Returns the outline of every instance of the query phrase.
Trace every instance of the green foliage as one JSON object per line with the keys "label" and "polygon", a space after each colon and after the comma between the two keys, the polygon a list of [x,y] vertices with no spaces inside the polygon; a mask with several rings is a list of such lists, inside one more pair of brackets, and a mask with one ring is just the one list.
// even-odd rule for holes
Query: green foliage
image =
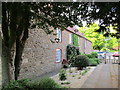
{"label": "green foliage", "polygon": [[88,57],[89,58],[97,58],[98,56],[97,52],[93,52],[90,54],[82,54]]}
{"label": "green foliage", "polygon": [[93,52],[91,53],[92,57],[93,58],[97,58],[98,57],[98,53],[97,52]]}
{"label": "green foliage", "polygon": [[84,36],[91,41],[92,41],[93,49],[100,50],[104,50],[104,48],[108,48],[108,50],[109,50],[116,46],[117,44],[117,39],[114,37],[110,37],[111,39],[107,41],[105,41],[105,35],[104,37],[103,33],[99,33],[95,31],[100,28],[97,24],[92,24],[87,27],[81,27],[79,28],[80,32],[84,33]]}
{"label": "green foliage", "polygon": [[27,87],[27,83],[31,81],[30,79],[23,79],[21,80],[11,81],[5,86],[4,86],[2,90],[23,90]]}
{"label": "green foliage", "polygon": [[34,90],[42,88],[63,88],[61,86],[56,83],[55,82],[53,79],[46,77],[45,78],[41,78],[35,81],[34,81],[27,79],[12,81],[10,81],[5,87],[4,86],[2,90]]}
{"label": "green foliage", "polygon": [[88,71],[88,69],[86,69],[82,71],[81,70],[80,75],[85,75]]}
{"label": "green foliage", "polygon": [[72,75],[72,77],[75,77],[75,75]]}
{"label": "green foliage", "polygon": [[63,64],[63,68],[68,68],[68,64],[64,65]]}
{"label": "green foliage", "polygon": [[67,54],[66,58],[67,56],[68,63],[72,65],[73,66],[74,66],[75,58],[76,56],[80,54],[79,49],[76,47],[72,45],[67,45],[66,52],[67,52],[66,56]]}
{"label": "green foliage", "polygon": [[41,78],[37,80],[30,83],[28,83],[28,87],[31,89],[35,89],[44,88],[61,88],[61,86],[56,83],[55,82],[54,80],[48,77],[43,77],[45,78]]}
{"label": "green foliage", "polygon": [[69,68],[69,73],[73,73],[74,72],[70,69]]}
{"label": "green foliage", "polygon": [[102,34],[95,32],[98,28],[99,30],[99,26],[96,24],[91,24],[91,25],[87,27],[83,27],[79,28],[80,32],[84,33],[84,36],[91,41],[92,41],[93,49],[96,49],[101,50],[104,46],[104,40],[105,38]]}
{"label": "green foliage", "polygon": [[100,59],[96,58],[90,58],[89,61],[89,65],[91,66],[95,66],[100,63]]}
{"label": "green foliage", "polygon": [[66,80],[67,79],[66,74],[66,70],[65,69],[61,69],[59,75],[59,79],[62,80]]}
{"label": "green foliage", "polygon": [[79,55],[77,56],[76,56],[74,65],[80,69],[83,69],[81,68],[85,67],[89,65],[89,58],[87,56],[83,55]]}
{"label": "green foliage", "polygon": [[[93,4],[91,4],[92,10],[89,12],[88,17],[89,17],[90,15],[91,19],[95,19],[98,20],[99,18],[100,22],[102,19],[102,22],[99,23],[100,27],[100,29],[96,31],[101,32],[105,32],[103,33],[104,35],[105,36],[110,36],[108,35],[115,36],[118,38],[120,38],[120,30],[119,32],[120,28],[120,16],[119,15],[120,11],[119,13],[120,7],[119,8],[120,4],[119,2],[110,3],[108,2],[98,2],[100,3],[96,2]],[[113,25],[115,30],[116,30],[116,33],[111,33],[110,30],[106,29],[108,28],[106,27],[111,25]],[[117,17],[115,17],[116,14]],[[89,21],[89,18],[88,19]]]}
{"label": "green foliage", "polygon": [[78,36],[76,34],[72,34],[72,37],[73,45],[78,46],[79,46],[78,41]]}
{"label": "green foliage", "polygon": [[93,56],[90,54],[82,54],[84,55],[88,57],[88,58],[92,58]]}
{"label": "green foliage", "polygon": [[93,52],[90,54],[82,54],[88,57],[89,59],[89,65],[91,66],[94,65],[92,66],[99,64],[100,63],[100,59],[97,58],[98,56],[97,52]]}

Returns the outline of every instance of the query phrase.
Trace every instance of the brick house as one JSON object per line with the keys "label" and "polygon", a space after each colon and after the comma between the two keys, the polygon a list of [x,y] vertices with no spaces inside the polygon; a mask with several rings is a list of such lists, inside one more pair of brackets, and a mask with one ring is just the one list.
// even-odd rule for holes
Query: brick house
{"label": "brick house", "polygon": [[37,76],[39,76],[38,77],[43,75],[43,76],[48,73],[53,72],[59,71],[62,65],[61,63],[63,59],[66,59],[66,48],[68,44],[73,44],[72,35],[76,35],[78,38],[78,46],[81,53],[91,53],[92,51],[92,42],[85,38],[82,33],[81,33],[77,30],[71,27],[69,27],[64,30],[63,31],[58,28],[55,30],[52,28],[50,28],[50,29],[55,31],[51,34],[48,34],[48,35],[41,29],[34,29],[29,31],[29,37],[26,43],[24,51],[22,58],[23,59],[21,67],[19,79],[24,78],[33,78]]}

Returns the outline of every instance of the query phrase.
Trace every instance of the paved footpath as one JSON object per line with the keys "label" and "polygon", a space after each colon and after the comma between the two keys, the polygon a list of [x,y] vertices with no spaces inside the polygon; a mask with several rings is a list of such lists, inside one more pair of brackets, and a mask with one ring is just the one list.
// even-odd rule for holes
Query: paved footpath
{"label": "paved footpath", "polygon": [[[118,88],[118,64],[113,64],[109,63],[107,64],[101,63],[103,64],[98,65],[91,75],[90,75],[82,86],[81,88]],[[120,82],[120,77],[119,80]]]}

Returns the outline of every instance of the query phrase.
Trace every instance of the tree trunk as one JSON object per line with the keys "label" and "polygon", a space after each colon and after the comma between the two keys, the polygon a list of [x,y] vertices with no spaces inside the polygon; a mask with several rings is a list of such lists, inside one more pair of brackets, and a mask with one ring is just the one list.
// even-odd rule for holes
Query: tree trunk
{"label": "tree trunk", "polygon": [[[2,56],[3,58],[2,59],[6,61],[7,68],[8,70],[7,69],[8,73],[7,71],[8,77],[8,81],[12,80],[16,80],[14,78],[14,63],[13,65],[14,61],[13,63],[15,55],[15,52],[14,47],[12,50],[5,46],[4,42],[2,42]],[[3,75],[3,77],[4,77],[4,76]]]}
{"label": "tree trunk", "polygon": [[15,69],[14,74],[15,72],[15,80],[17,80],[19,76],[19,73],[22,60],[22,55],[24,47],[24,44],[21,43],[20,40],[17,39],[16,44],[16,51],[15,62],[14,60],[15,64],[14,62]]}
{"label": "tree trunk", "polygon": [[15,71],[14,62],[15,57],[15,53],[16,49],[15,51],[16,47],[15,49],[15,43],[11,49],[9,49],[10,54],[9,55],[9,61],[10,59],[9,64],[9,70],[10,76],[10,80],[15,80],[14,69]]}
{"label": "tree trunk", "polygon": [[[20,68],[22,60],[22,55],[26,41],[28,37],[28,33],[29,23],[29,12],[28,7],[25,7],[26,11],[25,9],[25,14],[24,12],[22,18],[23,16],[23,18],[20,23],[19,25],[20,27],[19,26],[16,40],[16,55],[14,63],[15,69],[15,73],[14,71],[15,75],[15,80],[17,80],[19,76]],[[19,28],[20,30],[23,32],[19,32]],[[22,36],[23,34],[23,38]]]}

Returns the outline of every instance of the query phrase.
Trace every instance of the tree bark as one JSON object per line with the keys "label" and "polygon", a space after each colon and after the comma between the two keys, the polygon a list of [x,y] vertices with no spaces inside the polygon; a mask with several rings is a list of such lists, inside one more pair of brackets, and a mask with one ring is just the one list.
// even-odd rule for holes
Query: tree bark
{"label": "tree bark", "polygon": [[[19,76],[20,68],[22,60],[22,55],[26,41],[28,37],[28,33],[29,23],[29,12],[28,7],[25,7],[26,10],[25,11],[22,15],[23,15],[22,18],[22,19],[19,25],[20,27],[19,26],[16,40],[16,54],[14,62],[15,69],[15,73],[14,71],[15,75],[15,80],[17,80]],[[21,32],[19,32],[19,29],[23,31]]]}

